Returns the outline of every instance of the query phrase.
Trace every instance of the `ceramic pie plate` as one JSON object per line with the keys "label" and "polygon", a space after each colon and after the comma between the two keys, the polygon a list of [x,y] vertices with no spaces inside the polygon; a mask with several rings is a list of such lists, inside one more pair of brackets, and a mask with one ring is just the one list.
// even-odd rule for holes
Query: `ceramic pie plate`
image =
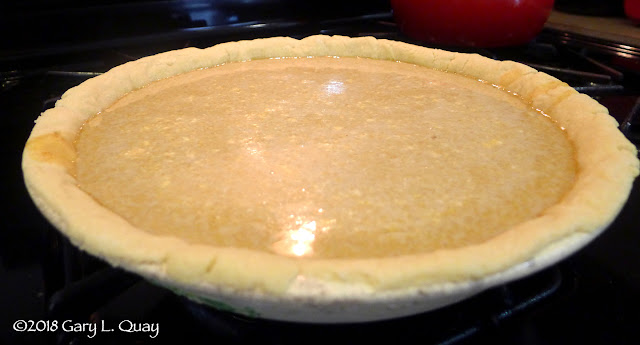
{"label": "ceramic pie plate", "polygon": [[[116,266],[133,272],[198,302],[249,316],[277,320],[326,323],[371,321],[406,316],[431,310],[462,300],[486,289],[534,273],[570,255],[591,241],[613,221],[625,202],[638,171],[637,150],[617,129],[617,124],[604,107],[555,78],[518,63],[496,61],[476,55],[455,53],[373,38],[313,36],[300,40],[282,37],[227,43],[204,49],[189,48],[148,57],[119,66],[66,92],[56,106],[39,117],[24,150],[23,167],[26,185],[33,200],[48,220],[78,247]],[[575,168],[573,183],[556,203],[496,235],[471,244],[383,257],[299,257],[248,248],[200,243],[175,236],[154,234],[136,227],[129,220],[106,207],[79,186],[77,178],[77,136],[83,125],[126,95],[156,81],[190,72],[241,61],[309,57],[350,57],[407,63],[419,67],[454,74],[498,88],[552,119],[563,131],[571,147]]]}

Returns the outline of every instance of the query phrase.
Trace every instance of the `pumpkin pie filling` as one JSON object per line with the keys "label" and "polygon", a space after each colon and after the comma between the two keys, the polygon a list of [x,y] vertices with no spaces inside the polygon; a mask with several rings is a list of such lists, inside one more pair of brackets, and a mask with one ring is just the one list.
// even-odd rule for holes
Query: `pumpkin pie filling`
{"label": "pumpkin pie filling", "polygon": [[516,96],[490,84],[454,74],[405,63],[361,58],[316,57],[257,60],[231,63],[170,77],[132,92],[86,122],[76,139],[76,175],[79,186],[103,205],[145,232],[181,238],[192,243],[245,248],[296,257],[329,258],[369,258],[416,254],[480,243],[540,214],[560,200],[572,186],[577,170],[572,148],[560,126]]}

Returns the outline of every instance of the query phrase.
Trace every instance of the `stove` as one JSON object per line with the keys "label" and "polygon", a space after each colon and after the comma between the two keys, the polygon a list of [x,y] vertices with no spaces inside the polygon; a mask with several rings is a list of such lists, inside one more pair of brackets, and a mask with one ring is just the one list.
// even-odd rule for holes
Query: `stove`
{"label": "stove", "polygon": [[[0,17],[2,32],[18,32],[0,54],[0,111],[2,115],[3,157],[9,157],[3,175],[2,195],[6,198],[0,236],[0,305],[5,311],[0,318],[0,343],[15,344],[172,344],[188,340],[195,344],[246,344],[352,343],[356,342],[442,344],[558,344],[575,343],[598,344],[629,344],[639,342],[635,325],[640,323],[640,314],[632,306],[640,303],[640,216],[640,187],[637,181],[629,201],[611,228],[584,249],[556,265],[534,275],[492,289],[454,305],[423,314],[391,320],[356,324],[322,325],[259,320],[199,305],[76,249],[46,221],[32,203],[24,188],[20,169],[21,151],[37,115],[53,105],[64,91],[121,63],[170,49],[207,46],[226,41],[283,35],[299,38],[315,34],[379,37],[425,45],[402,35],[395,25],[386,1],[361,1],[362,6],[345,8],[339,1],[330,1],[320,10],[311,2],[301,5],[287,0],[163,2],[133,2],[100,0],[90,7],[74,5],[56,9],[44,2],[28,1],[8,6]],[[518,61],[555,76],[606,105],[626,136],[640,146],[640,47],[547,28],[527,46],[490,49],[435,47]],[[142,20],[133,28],[119,26],[133,16]],[[55,24],[67,21],[85,24],[86,29]],[[30,36],[34,26],[43,34]],[[30,5],[37,5],[38,11],[29,11]]]}

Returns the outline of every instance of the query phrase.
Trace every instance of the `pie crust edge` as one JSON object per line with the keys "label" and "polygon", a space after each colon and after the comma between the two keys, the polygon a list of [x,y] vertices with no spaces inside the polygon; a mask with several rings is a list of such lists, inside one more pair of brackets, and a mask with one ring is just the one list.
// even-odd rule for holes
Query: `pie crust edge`
{"label": "pie crust edge", "polygon": [[[625,203],[639,169],[636,148],[618,131],[616,121],[609,115],[606,108],[557,79],[516,62],[492,60],[475,54],[455,53],[370,37],[312,36],[301,40],[282,37],[225,43],[206,49],[189,48],[155,55],[121,65],[66,92],[53,109],[48,110],[39,117],[24,150],[23,169],[26,186],[34,201],[46,217],[78,247],[109,262],[161,282],[184,287],[197,286],[201,288],[258,291],[274,296],[283,296],[297,276],[348,284],[364,284],[374,291],[402,289],[473,280],[504,271],[535,256],[553,243],[575,235],[587,235],[594,237],[612,221]],[[298,56],[355,56],[406,62],[464,75],[489,82],[517,94],[534,107],[543,111],[563,127],[574,148],[578,171],[575,185],[561,202],[549,208],[538,217],[525,222],[486,242],[457,249],[448,249],[417,255],[377,259],[299,259],[237,248],[221,248],[187,243],[179,238],[155,236],[136,228],[79,189],[73,176],[75,150],[73,142],[79,128],[89,117],[105,109],[125,94],[156,80],[193,70],[230,62],[275,57],[293,57]]]}

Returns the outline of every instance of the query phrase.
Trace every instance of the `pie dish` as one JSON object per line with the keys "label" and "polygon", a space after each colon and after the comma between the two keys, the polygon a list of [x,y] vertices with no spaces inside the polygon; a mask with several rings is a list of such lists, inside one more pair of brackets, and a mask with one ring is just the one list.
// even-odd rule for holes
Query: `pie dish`
{"label": "pie dish", "polygon": [[299,40],[281,37],[221,44],[207,49],[189,48],[148,57],[119,66],[66,92],[56,106],[40,116],[24,149],[23,168],[27,188],[42,213],[79,248],[202,303],[248,315],[279,320],[315,322],[350,322],[376,320],[413,314],[450,304],[487,288],[535,272],[563,258],[588,243],[611,223],[625,202],[638,169],[637,148],[625,139],[604,107],[560,81],[521,64],[370,38],[314,36]]}

